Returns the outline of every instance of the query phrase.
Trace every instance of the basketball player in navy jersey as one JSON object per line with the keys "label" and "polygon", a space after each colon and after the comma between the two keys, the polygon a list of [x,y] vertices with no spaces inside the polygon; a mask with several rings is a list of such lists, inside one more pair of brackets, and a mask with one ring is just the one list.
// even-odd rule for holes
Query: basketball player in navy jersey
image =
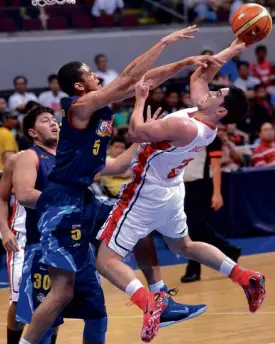
{"label": "basketball player in navy jersey", "polygon": [[[40,234],[37,228],[37,221],[35,209],[27,208],[48,184],[48,175],[55,163],[55,155],[59,130],[53,111],[51,109],[39,106],[30,110],[24,118],[23,123],[23,129],[24,135],[35,144],[28,150],[23,153],[14,170],[14,186],[17,198],[26,208],[27,215],[26,220],[27,242],[22,281],[20,287],[20,295],[18,304],[17,319],[25,323],[30,323],[33,312],[44,299],[50,290],[50,280],[47,267],[39,262],[42,255],[40,240]],[[84,319],[85,325],[83,336],[84,343],[94,343],[103,344],[105,341],[105,335],[107,328],[107,318],[103,293],[95,267],[92,250],[90,250],[90,259],[85,269],[76,273],[75,294],[73,300],[63,311],[62,316],[59,315],[51,329],[40,342],[48,343],[55,328],[63,322],[63,318],[75,318]]]}
{"label": "basketball player in navy jersey", "polygon": [[[90,230],[95,224],[99,207],[94,196],[86,189],[93,181],[94,176],[105,168],[106,150],[112,131],[113,113],[107,105],[114,101],[129,97],[133,94],[135,83],[149,70],[166,46],[181,39],[191,38],[190,34],[198,30],[194,27],[179,31],[175,32],[162,39],[153,47],[129,64],[119,77],[101,90],[98,78],[87,65],[79,62],[72,62],[65,65],[58,71],[58,80],[62,90],[71,96],[63,103],[63,118],[55,166],[49,177],[50,183],[39,198],[36,205],[37,194],[34,194],[33,202],[29,202],[28,207],[37,207],[43,254],[42,262],[48,266],[51,279],[51,290],[43,302],[34,313],[31,323],[24,337],[21,341],[22,344],[37,343],[52,325],[58,315],[71,300],[74,292],[75,273],[85,268],[89,258],[89,244]],[[149,72],[148,77],[154,81],[152,89],[189,64],[204,65],[209,57],[199,57],[186,59],[173,64],[157,68]],[[159,317],[160,311],[168,301],[168,295],[164,293],[158,294],[148,293],[148,311],[145,316],[145,326],[154,332],[156,326],[150,320],[150,313],[152,318]],[[111,175],[122,173],[128,168],[135,146],[114,160],[108,160],[104,173]]]}

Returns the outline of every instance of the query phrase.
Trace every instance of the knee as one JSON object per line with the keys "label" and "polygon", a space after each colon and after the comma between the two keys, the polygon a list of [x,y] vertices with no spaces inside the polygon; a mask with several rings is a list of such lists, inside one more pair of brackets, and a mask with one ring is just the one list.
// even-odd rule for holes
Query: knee
{"label": "knee", "polygon": [[188,258],[189,258],[193,248],[193,243],[189,236],[188,236],[186,237],[185,237],[176,243],[174,243],[171,245],[169,245],[170,250],[174,253],[177,254],[182,255]]}

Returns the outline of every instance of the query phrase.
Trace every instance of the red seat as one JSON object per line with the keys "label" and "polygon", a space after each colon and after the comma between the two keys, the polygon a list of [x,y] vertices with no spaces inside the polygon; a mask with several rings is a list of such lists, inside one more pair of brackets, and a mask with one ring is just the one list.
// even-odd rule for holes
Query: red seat
{"label": "red seat", "polygon": [[73,28],[82,29],[86,29],[91,28],[93,27],[93,23],[91,18],[87,15],[83,16],[84,15],[78,16],[80,15],[75,15],[77,16],[72,16],[72,26]]}
{"label": "red seat", "polygon": [[0,16],[1,20],[3,18],[9,18],[10,16],[10,14],[8,10],[2,10],[1,8],[0,12]]}
{"label": "red seat", "polygon": [[68,27],[67,23],[65,19],[66,18],[60,17],[50,17],[47,23],[47,28],[50,30],[58,30],[67,29]]}
{"label": "red seat", "polygon": [[0,20],[0,31],[8,31],[6,32],[16,31],[16,26],[14,21],[12,20],[14,19],[9,18],[5,18]]}
{"label": "red seat", "polygon": [[102,16],[98,18],[97,17],[97,22],[98,26],[107,27],[114,27],[115,25],[114,17],[112,16],[104,15],[106,16]]}
{"label": "red seat", "polygon": [[136,26],[140,25],[140,23],[138,19],[135,15],[126,15],[128,16],[123,16],[121,20],[121,25],[124,26],[130,26],[128,27]]}
{"label": "red seat", "polygon": [[84,0],[85,5],[91,7],[93,6],[95,0]]}
{"label": "red seat", "polygon": [[62,8],[61,6],[55,7],[57,6],[49,6],[45,7],[46,9],[46,13],[47,13],[49,17],[55,17],[62,16]]}
{"label": "red seat", "polygon": [[39,19],[26,19],[28,20],[24,20],[24,25],[23,23],[24,30],[28,31],[32,31],[41,30],[42,28],[41,23]]}

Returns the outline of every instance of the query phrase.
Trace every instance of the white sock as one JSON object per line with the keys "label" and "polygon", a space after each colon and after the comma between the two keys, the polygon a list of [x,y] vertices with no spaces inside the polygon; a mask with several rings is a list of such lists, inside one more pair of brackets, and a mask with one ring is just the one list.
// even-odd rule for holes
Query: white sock
{"label": "white sock", "polygon": [[[132,281],[131,281],[126,288],[125,291],[130,297],[138,290],[139,290],[139,289],[144,287],[142,283],[137,279],[136,279]],[[22,343],[25,344],[29,344],[27,343]]]}
{"label": "white sock", "polygon": [[235,262],[228,257],[226,257],[226,258],[222,263],[220,267],[220,271],[221,273],[227,275],[228,277],[231,273],[235,265],[238,265]]}
{"label": "white sock", "polygon": [[19,344],[32,344],[23,338],[21,338],[19,342]]}
{"label": "white sock", "polygon": [[159,292],[161,289],[162,288],[166,285],[165,284],[163,280],[160,281],[154,284],[150,285],[149,286],[149,290],[152,292]]}

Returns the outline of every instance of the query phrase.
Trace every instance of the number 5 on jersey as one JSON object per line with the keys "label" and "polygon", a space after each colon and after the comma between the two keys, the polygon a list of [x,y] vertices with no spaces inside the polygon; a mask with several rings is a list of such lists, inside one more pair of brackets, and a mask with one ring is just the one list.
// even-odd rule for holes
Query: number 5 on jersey
{"label": "number 5 on jersey", "polygon": [[100,140],[98,139],[99,140],[95,140],[93,147],[93,155],[98,155],[100,148]]}

